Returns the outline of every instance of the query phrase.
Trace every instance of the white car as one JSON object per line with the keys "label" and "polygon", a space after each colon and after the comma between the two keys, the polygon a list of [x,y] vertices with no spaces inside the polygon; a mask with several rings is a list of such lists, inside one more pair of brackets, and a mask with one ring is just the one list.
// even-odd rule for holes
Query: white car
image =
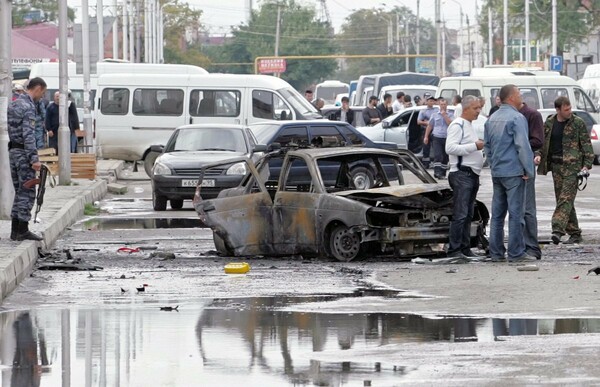
{"label": "white car", "polygon": [[[419,130],[417,122],[419,112],[427,108],[424,106],[416,106],[405,109],[386,118],[381,122],[373,126],[367,126],[356,128],[363,134],[373,141],[380,141],[396,143],[400,149],[408,149],[408,135],[410,130]],[[473,123],[479,137],[483,140],[484,125],[487,119],[484,115],[480,114],[479,118]],[[448,111],[453,111],[455,106],[448,106]],[[420,154],[419,150],[416,154]]]}

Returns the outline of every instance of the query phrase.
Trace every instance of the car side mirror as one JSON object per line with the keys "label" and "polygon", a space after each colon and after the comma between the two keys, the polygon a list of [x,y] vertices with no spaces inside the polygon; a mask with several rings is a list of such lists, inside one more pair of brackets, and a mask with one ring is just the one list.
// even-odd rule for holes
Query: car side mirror
{"label": "car side mirror", "polygon": [[281,148],[281,144],[277,142],[271,143],[273,144],[268,145],[267,150],[268,151],[270,152],[280,150]]}
{"label": "car side mirror", "polygon": [[268,149],[268,145],[258,144],[254,146],[253,151],[254,152],[266,152]]}
{"label": "car side mirror", "polygon": [[390,122],[388,121],[382,121],[382,128],[386,129],[391,127]]}
{"label": "car side mirror", "polygon": [[151,153],[152,152],[161,153],[164,151],[164,146],[162,145],[152,145],[150,148]]}

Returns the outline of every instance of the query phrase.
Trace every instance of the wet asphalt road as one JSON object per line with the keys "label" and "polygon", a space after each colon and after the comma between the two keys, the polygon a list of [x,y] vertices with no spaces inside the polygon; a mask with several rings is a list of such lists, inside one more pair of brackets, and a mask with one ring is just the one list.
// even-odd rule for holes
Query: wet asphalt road
{"label": "wet asphalt road", "polygon": [[[109,195],[97,205],[101,212],[81,220],[62,236],[52,252],[58,257],[65,257],[64,249],[69,249],[74,257],[104,268],[98,271],[37,271],[3,302],[0,317],[0,354],[1,386],[19,386],[40,380],[42,386],[73,385],[107,386],[284,385],[364,385],[369,381],[373,386],[441,382],[458,385],[468,382],[491,385],[501,379],[531,383],[547,382],[586,383],[600,377],[591,368],[581,371],[591,350],[583,343],[600,341],[593,333],[600,332],[600,322],[595,319],[512,319],[442,318],[377,312],[368,305],[381,305],[382,298],[391,302],[419,302],[408,293],[381,290],[370,280],[372,272],[404,268],[408,263],[367,261],[347,264],[290,257],[274,259],[254,258],[248,275],[234,276],[223,274],[223,266],[232,259],[215,256],[211,230],[201,228],[189,201],[181,211],[152,212],[150,182],[131,172],[129,179],[118,182],[129,186],[128,195]],[[596,195],[600,188],[593,179],[577,202],[585,239],[598,240],[600,209]],[[538,202],[541,240],[550,236],[549,221],[553,207],[550,177],[538,178]],[[557,348],[552,355],[524,370],[505,358],[511,354],[527,363],[531,361],[523,353],[538,354],[547,347]],[[555,361],[568,358],[569,368],[548,376],[536,375]],[[345,313],[318,313],[319,306],[333,300],[346,304]],[[490,206],[491,185],[481,187],[479,198]],[[453,357],[453,353],[469,349],[479,355]],[[139,252],[118,252],[121,247],[140,248]],[[498,367],[489,367],[490,356],[498,362]],[[173,312],[159,309],[165,307],[178,307]],[[310,311],[301,308],[308,302]],[[136,290],[146,284],[143,292]]]}

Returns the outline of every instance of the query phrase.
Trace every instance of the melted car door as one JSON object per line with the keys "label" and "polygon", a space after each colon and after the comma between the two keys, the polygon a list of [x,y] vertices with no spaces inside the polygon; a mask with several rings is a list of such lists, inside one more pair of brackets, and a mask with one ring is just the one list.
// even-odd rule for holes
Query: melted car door
{"label": "melted car door", "polygon": [[318,204],[322,195],[315,188],[318,181],[310,170],[305,159],[298,157],[290,157],[285,164],[286,168],[283,172],[283,176],[280,180],[280,186],[275,196],[273,210],[273,225],[276,232],[273,237],[276,251],[281,254],[318,253],[318,236],[316,232],[317,222],[316,216]]}
{"label": "melted car door", "polygon": [[[271,222],[273,201],[265,186],[268,177],[258,172],[250,160],[245,159],[249,173],[243,181],[240,187],[228,190],[215,199],[206,200],[202,204],[202,208],[196,207],[202,220],[224,241],[228,249],[234,252],[235,256],[246,255],[268,255],[273,253],[272,244],[273,227]],[[268,175],[268,164],[263,164],[264,170]]]}

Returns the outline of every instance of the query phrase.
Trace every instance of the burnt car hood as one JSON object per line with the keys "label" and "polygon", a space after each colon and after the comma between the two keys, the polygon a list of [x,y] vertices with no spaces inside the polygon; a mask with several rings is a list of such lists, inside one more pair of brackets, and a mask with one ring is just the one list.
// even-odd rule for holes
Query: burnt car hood
{"label": "burnt car hood", "polygon": [[393,204],[400,204],[412,207],[418,207],[422,205],[425,207],[438,207],[447,205],[451,203],[452,195],[452,191],[448,184],[439,183],[435,184],[429,183],[424,183],[420,184],[410,184],[401,186],[374,188],[366,190],[352,190],[333,193],[334,195],[365,202],[371,202],[375,201]]}
{"label": "burnt car hood", "polygon": [[174,152],[161,154],[157,160],[159,162],[172,166],[200,166],[218,162],[232,158],[236,158],[247,155],[245,153],[225,151],[183,151],[181,152]]}

